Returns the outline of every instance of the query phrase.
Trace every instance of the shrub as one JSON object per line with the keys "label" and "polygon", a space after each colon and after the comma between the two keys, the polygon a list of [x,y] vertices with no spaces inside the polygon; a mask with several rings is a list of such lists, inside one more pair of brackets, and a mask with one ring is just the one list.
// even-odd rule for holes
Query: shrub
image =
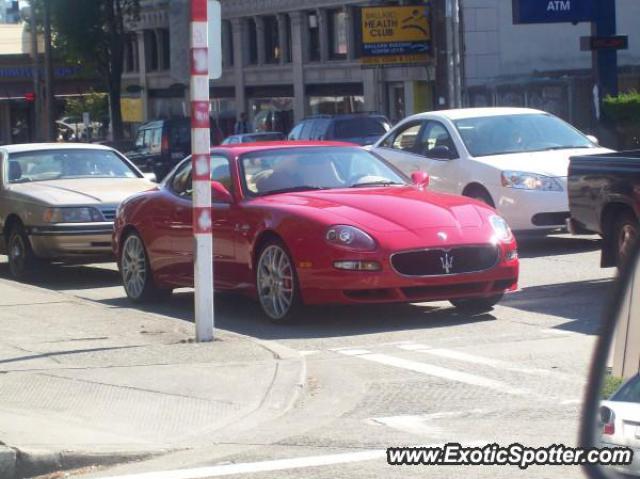
{"label": "shrub", "polygon": [[613,123],[621,126],[636,125],[640,125],[640,92],[633,90],[625,93],[622,93],[615,97],[608,96],[604,99],[603,106],[603,112],[606,118]]}
{"label": "shrub", "polygon": [[602,399],[608,399],[623,383],[625,379],[618,377],[609,374],[605,376],[604,381],[602,393]]}

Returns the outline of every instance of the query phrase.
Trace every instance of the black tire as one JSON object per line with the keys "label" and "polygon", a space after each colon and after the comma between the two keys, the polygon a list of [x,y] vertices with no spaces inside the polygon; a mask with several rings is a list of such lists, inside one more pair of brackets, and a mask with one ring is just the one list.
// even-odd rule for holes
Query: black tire
{"label": "black tire", "polygon": [[450,301],[452,305],[462,312],[471,313],[481,313],[490,312],[493,308],[496,305],[503,299],[504,293],[486,298],[454,299]]}
{"label": "black tire", "polygon": [[164,300],[171,296],[173,290],[160,288],[154,282],[149,260],[147,252],[142,239],[136,232],[131,232],[125,236],[122,242],[122,251],[118,263],[118,265],[125,291],[129,299],[135,303],[143,304],[144,303],[155,302]]}
{"label": "black tire", "polygon": [[9,233],[7,244],[7,253],[9,261],[9,270],[12,277],[19,281],[24,281],[29,279],[33,274],[38,261],[33,251],[24,227],[21,223],[15,223],[12,227]]}
{"label": "black tire", "polygon": [[[272,239],[262,245],[256,257],[255,280],[258,303],[264,315],[272,322],[276,324],[288,324],[296,322],[299,318],[303,306],[295,264],[285,244],[277,239]],[[289,274],[286,273],[287,267],[285,266],[280,274],[266,264],[271,254],[284,255],[289,266]],[[288,304],[284,303],[284,297],[288,297]]]}
{"label": "black tire", "polygon": [[495,208],[495,205],[489,193],[485,190],[479,187],[475,188],[472,188],[464,193],[464,196],[471,198],[484,203],[490,207]]}
{"label": "black tire", "polygon": [[625,211],[618,215],[613,223],[611,230],[610,243],[612,250],[612,256],[615,261],[615,265],[622,267],[625,263],[632,249],[633,244],[640,238],[640,223],[634,214],[630,211]]}

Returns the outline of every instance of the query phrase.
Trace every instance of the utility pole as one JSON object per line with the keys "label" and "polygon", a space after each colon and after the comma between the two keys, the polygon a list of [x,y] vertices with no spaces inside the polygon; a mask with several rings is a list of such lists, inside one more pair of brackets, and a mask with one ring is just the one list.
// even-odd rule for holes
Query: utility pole
{"label": "utility pole", "polygon": [[[599,101],[601,107],[603,100],[607,95],[617,96],[618,92],[618,72],[617,49],[594,49],[592,55],[592,59],[595,82],[598,88]],[[592,24],[592,36],[597,37],[612,37],[616,35],[616,0],[596,0],[596,10],[595,20]]]}
{"label": "utility pole", "polygon": [[214,338],[214,295],[212,194],[210,148],[210,104],[209,75],[210,68],[209,47],[209,4],[208,0],[191,0],[191,48],[190,52],[191,80],[190,88],[191,104],[192,175],[193,189],[194,274],[196,341],[201,342],[211,342]]}
{"label": "utility pole", "polygon": [[42,100],[40,84],[40,64],[38,46],[38,39],[36,13],[34,2],[31,2],[29,9],[30,21],[31,48],[32,60],[33,91],[35,96],[34,107],[35,112],[34,125],[34,139],[38,142],[42,140]]}
{"label": "utility pole", "polygon": [[436,76],[436,108],[458,108],[462,106],[462,70],[461,65],[462,61],[460,35],[460,0],[433,0],[434,16],[434,41],[437,54],[436,65],[437,69]]}
{"label": "utility pole", "polygon": [[51,142],[56,140],[55,115],[55,97],[53,71],[52,44],[51,25],[51,15],[50,0],[45,0],[44,5],[44,30],[45,52],[45,94],[46,100],[45,109],[46,113],[45,117],[46,119],[45,134],[46,140]]}

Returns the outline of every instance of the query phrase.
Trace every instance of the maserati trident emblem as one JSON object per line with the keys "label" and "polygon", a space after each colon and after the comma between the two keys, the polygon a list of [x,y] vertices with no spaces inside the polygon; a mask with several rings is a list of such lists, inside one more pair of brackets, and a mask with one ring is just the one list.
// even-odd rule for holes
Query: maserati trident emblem
{"label": "maserati trident emblem", "polygon": [[448,253],[445,253],[440,259],[442,266],[443,270],[447,273],[445,274],[450,274],[453,268],[454,261],[454,257]]}
{"label": "maserati trident emblem", "polygon": [[440,232],[438,233],[437,234],[438,238],[442,240],[442,241],[446,241],[448,239],[448,235],[444,232]]}

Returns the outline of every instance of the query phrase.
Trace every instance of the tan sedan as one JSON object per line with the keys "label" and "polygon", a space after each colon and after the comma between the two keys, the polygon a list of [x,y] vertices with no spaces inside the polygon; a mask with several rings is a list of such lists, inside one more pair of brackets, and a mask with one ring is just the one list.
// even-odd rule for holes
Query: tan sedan
{"label": "tan sedan", "polygon": [[11,275],[19,279],[27,278],[39,260],[57,260],[83,262],[112,259],[111,239],[114,220],[119,203],[131,195],[154,188],[153,184],[129,161],[113,149],[97,145],[77,144],[27,144],[0,147],[0,252],[8,256]]}

